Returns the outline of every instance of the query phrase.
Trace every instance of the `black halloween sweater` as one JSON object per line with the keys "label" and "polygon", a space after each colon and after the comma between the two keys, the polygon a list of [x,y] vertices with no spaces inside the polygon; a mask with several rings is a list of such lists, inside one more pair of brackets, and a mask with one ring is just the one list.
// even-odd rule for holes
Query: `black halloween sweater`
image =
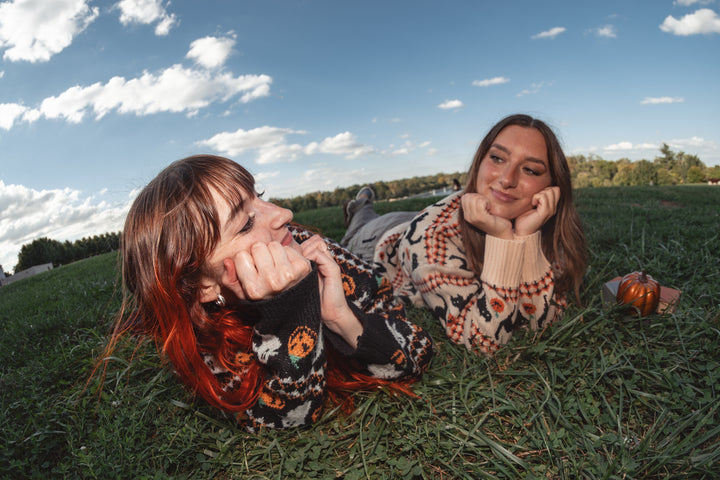
{"label": "black halloween sweater", "polygon": [[[389,380],[420,376],[426,369],[432,357],[432,342],[428,333],[408,321],[403,304],[394,298],[390,283],[367,264],[339,245],[326,239],[329,248],[340,268],[346,297],[349,305],[364,327],[355,350],[338,335],[323,326],[321,318],[319,286],[316,266],[307,277],[289,289],[270,299],[251,303],[257,319],[254,325],[252,356],[264,366],[264,379],[258,402],[237,418],[251,432],[263,426],[278,429],[311,424],[319,419],[326,396],[326,383],[328,363],[326,354],[328,341],[350,369],[369,376]],[[243,380],[218,366],[212,355],[205,354],[205,363],[228,390],[239,384]],[[296,241],[300,244],[312,236],[306,229],[293,226],[291,231]]]}

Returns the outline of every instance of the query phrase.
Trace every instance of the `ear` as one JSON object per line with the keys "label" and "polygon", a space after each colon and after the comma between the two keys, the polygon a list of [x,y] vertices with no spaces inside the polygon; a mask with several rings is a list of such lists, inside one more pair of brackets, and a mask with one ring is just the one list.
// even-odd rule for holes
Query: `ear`
{"label": "ear", "polygon": [[199,299],[201,303],[213,302],[217,300],[220,288],[218,284],[208,278],[204,278],[200,281],[199,290]]}

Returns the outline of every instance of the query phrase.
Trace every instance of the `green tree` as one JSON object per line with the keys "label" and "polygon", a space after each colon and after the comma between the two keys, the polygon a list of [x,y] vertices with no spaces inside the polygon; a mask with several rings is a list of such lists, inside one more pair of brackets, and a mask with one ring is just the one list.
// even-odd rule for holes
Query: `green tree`
{"label": "green tree", "polygon": [[705,181],[705,176],[701,167],[697,166],[693,166],[688,169],[687,178],[687,183],[701,183]]}
{"label": "green tree", "polygon": [[660,152],[662,153],[662,157],[655,157],[654,162],[661,168],[665,168],[670,171],[674,171],[677,167],[677,160],[675,154],[666,143],[662,143],[664,144],[660,148]]}
{"label": "green tree", "polygon": [[716,166],[710,167],[708,167],[706,171],[706,177],[708,180],[711,179],[720,179],[720,165]]}
{"label": "green tree", "polygon": [[15,267],[14,272],[19,272],[36,265],[40,265],[48,263],[53,263],[55,267],[59,264],[56,259],[60,258],[62,254],[62,244],[57,241],[44,237],[35,240],[29,244],[22,245],[18,258],[18,263]]}
{"label": "green tree", "polygon": [[657,184],[657,173],[655,167],[652,162],[644,159],[636,162],[632,177],[632,185],[653,185]]}
{"label": "green tree", "polygon": [[704,163],[695,155],[691,155],[680,152],[678,155],[679,161],[680,175],[684,182],[689,183],[696,183],[689,180],[689,173],[692,168],[697,167],[702,171],[705,167]]}
{"label": "green tree", "polygon": [[679,177],[666,168],[662,167],[657,170],[657,180],[659,185],[676,185],[679,181]]}
{"label": "green tree", "polygon": [[573,188],[583,188],[592,187],[591,176],[589,172],[584,171],[577,174],[573,181]]}
{"label": "green tree", "polygon": [[613,179],[613,185],[620,186],[625,186],[632,185],[635,167],[633,163],[626,159],[621,159],[616,162],[618,167],[617,173]]}

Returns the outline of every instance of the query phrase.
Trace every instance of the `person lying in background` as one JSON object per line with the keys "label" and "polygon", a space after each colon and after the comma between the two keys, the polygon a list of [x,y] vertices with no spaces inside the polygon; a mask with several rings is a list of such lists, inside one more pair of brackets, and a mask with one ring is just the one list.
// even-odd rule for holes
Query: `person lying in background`
{"label": "person lying in background", "polygon": [[345,207],[348,230],[341,243],[360,255],[372,259],[392,284],[396,294],[408,301],[426,305],[443,325],[449,339],[477,353],[491,355],[508,342],[514,330],[524,325],[537,330],[560,318],[571,291],[579,303],[579,292],[587,261],[585,235],[574,204],[569,166],[555,134],[543,121],[521,114],[505,117],[491,129],[479,145],[469,171],[465,188],[418,212],[399,212],[379,216],[373,211],[374,191],[366,186]]}
{"label": "person lying in background", "polygon": [[409,394],[409,383],[425,371],[433,355],[430,335],[408,321],[403,304],[394,298],[389,282],[340,245],[291,223],[293,213],[266,201],[255,190],[254,177],[238,164],[224,157],[201,155],[183,159],[169,165],[139,193],[128,214],[121,239],[124,300],[106,354],[110,354],[121,336],[138,333],[156,341],[161,354],[169,360],[176,375],[193,392],[215,407],[236,414],[238,421],[251,431],[266,427],[278,429],[312,424],[318,420],[328,397],[337,404],[347,398],[347,391],[383,387]]}

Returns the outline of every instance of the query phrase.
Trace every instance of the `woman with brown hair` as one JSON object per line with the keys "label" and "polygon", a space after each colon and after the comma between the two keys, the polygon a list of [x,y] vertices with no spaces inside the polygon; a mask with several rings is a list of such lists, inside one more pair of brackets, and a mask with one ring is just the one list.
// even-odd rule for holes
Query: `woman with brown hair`
{"label": "woman with brown hair", "polygon": [[564,153],[553,131],[543,122],[526,115],[519,114],[506,117],[496,124],[484,138],[475,154],[464,190],[454,193],[416,214],[411,220],[381,231],[373,228],[382,218],[368,221],[367,209],[372,208],[373,192],[365,187],[347,207],[350,214],[364,212],[364,226],[357,228],[350,219],[348,231],[357,232],[340,243],[350,245],[374,245],[374,260],[391,282],[397,295],[419,304],[425,304],[442,323],[451,340],[477,353],[492,354],[509,341],[514,330],[524,324],[536,330],[558,319],[566,306],[566,297],[572,292],[579,302],[579,291],[586,265],[585,239],[581,223],[573,202],[570,172]]}
{"label": "woman with brown hair", "polygon": [[291,223],[293,213],[263,200],[255,191],[254,179],[243,167],[226,158],[204,155],[179,160],[166,168],[142,190],[129,210],[121,240],[124,301],[108,351],[126,334],[143,334],[155,340],[161,353],[171,362],[173,370],[189,389],[217,408],[236,413],[239,421],[252,431],[260,427],[283,428],[310,424],[319,419],[326,397],[339,401],[348,390],[367,389],[385,385],[394,390],[407,391],[407,382],[424,372],[433,353],[429,334],[407,321],[403,305],[394,299],[389,283],[376,274],[370,267],[342,247]]}

